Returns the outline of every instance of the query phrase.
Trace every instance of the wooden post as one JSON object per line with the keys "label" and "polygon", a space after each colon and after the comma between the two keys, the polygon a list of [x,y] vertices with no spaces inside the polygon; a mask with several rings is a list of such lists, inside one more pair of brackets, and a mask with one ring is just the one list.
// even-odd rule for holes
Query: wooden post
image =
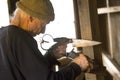
{"label": "wooden post", "polygon": [[[80,24],[80,28],[81,38],[84,39],[93,40],[100,41],[100,35],[99,31],[100,32],[98,21],[97,6],[97,1],[95,0],[78,0],[78,8],[79,14]],[[95,59],[95,60],[98,64],[98,65],[101,67],[97,69],[100,69],[95,73],[94,77],[96,75],[93,80],[105,80],[105,78],[103,77],[105,77],[103,73],[105,72],[105,67],[103,66],[102,59],[101,47],[100,45],[96,45],[98,46],[90,47],[83,48],[83,53],[84,53],[90,57],[91,58]],[[92,80],[92,77],[93,76],[88,76],[91,77]],[[92,75],[92,73],[90,74]]]}

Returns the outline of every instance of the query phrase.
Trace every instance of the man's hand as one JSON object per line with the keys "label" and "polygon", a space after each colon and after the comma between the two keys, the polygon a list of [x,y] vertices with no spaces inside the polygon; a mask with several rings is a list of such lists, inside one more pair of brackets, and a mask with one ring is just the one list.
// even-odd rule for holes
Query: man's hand
{"label": "man's hand", "polygon": [[67,44],[71,42],[72,41],[66,38],[59,38],[61,39],[58,38],[55,40],[57,43],[50,47],[47,51],[44,56],[45,56],[45,57],[48,61],[50,63],[50,67],[51,66],[55,64],[61,65],[58,63],[60,63],[57,59],[61,58],[62,57],[67,55],[66,51],[67,45]]}
{"label": "man's hand", "polygon": [[88,70],[89,66],[89,63],[86,57],[84,56],[86,55],[80,54],[78,57],[74,58],[72,62],[73,62],[79,65],[80,67],[83,72]]}

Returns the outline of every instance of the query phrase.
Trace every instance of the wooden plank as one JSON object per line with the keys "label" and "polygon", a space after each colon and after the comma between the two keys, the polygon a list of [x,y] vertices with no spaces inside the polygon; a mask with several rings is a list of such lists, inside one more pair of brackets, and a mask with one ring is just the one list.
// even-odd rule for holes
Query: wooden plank
{"label": "wooden plank", "polygon": [[[91,27],[90,16],[89,5],[89,1],[87,0],[78,0],[78,8],[79,14],[80,24],[80,28],[81,38],[83,39],[92,40],[92,36]],[[84,53],[89,56],[89,57],[94,58],[93,47],[86,47],[88,48],[83,48],[83,53]]]}
{"label": "wooden plank", "polygon": [[109,0],[109,6],[120,6],[120,0]]}
{"label": "wooden plank", "polygon": [[110,23],[111,27],[110,27],[111,29],[111,33],[108,33],[112,35],[110,35],[111,37],[112,50],[111,48],[112,51],[111,54],[113,59],[120,65],[120,45],[117,44],[120,44],[120,35],[119,37],[120,33],[120,22],[119,24],[120,20],[120,12],[118,13],[110,14]]}
{"label": "wooden plank", "polygon": [[120,69],[118,65],[107,55],[104,53],[103,52],[102,57],[104,62],[103,63],[106,67],[106,68],[109,72],[115,79],[116,80],[120,80]]}
{"label": "wooden plank", "polygon": [[[97,8],[97,4],[96,0],[78,0],[78,7],[79,11],[80,25],[81,37],[82,39],[86,39],[100,41],[100,30],[98,24],[98,17]],[[93,47],[89,47],[83,48],[83,52],[89,56],[95,59],[95,61],[101,66],[99,67],[101,68],[103,67],[102,58],[101,51],[102,51],[100,46],[95,46]],[[101,74],[101,70],[100,68],[100,70],[100,72],[99,70],[96,74],[97,80],[105,80],[104,76],[105,78],[104,74]],[[103,73],[105,71],[104,69]]]}
{"label": "wooden plank", "polygon": [[79,19],[78,15],[79,17],[78,11],[78,7],[77,0],[73,0],[74,12],[75,23],[74,21],[75,25],[76,38],[79,38],[77,39],[81,38],[80,31],[80,25],[79,21],[80,23]]}
{"label": "wooden plank", "polygon": [[[78,0],[78,7],[79,11],[80,25],[81,37],[82,39],[95,40],[99,41],[100,39],[100,35],[99,31],[100,33],[99,29],[100,31],[98,24],[98,19],[97,8],[97,4],[96,0],[91,0],[93,1],[89,0]],[[94,50],[93,47],[91,47],[83,48],[83,52],[92,58],[95,58],[98,63],[102,65],[102,58],[100,50],[100,47],[96,46]],[[95,50],[95,54],[94,52]]]}
{"label": "wooden plank", "polygon": [[[98,23],[98,19],[97,8],[97,0],[91,0],[93,1],[89,0],[89,10],[90,20],[91,26],[92,36],[93,40],[100,41],[102,40],[100,39],[102,35],[100,35],[100,27]],[[103,65],[102,60],[101,50],[102,52],[101,47],[99,44],[98,46],[94,46],[94,56],[96,61],[100,66],[101,64],[101,68],[103,66],[102,63]]]}
{"label": "wooden plank", "polygon": [[97,0],[97,8],[106,7],[106,0]]}
{"label": "wooden plank", "polygon": [[85,80],[97,80],[96,74],[90,73],[85,73]]}
{"label": "wooden plank", "polygon": [[110,7],[102,8],[98,8],[98,14],[104,14],[111,13],[120,12],[120,6],[113,6],[115,7]]}

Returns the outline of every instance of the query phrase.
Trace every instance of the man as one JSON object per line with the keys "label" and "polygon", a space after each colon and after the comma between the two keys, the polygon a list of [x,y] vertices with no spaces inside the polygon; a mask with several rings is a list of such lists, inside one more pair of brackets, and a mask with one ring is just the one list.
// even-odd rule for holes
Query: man
{"label": "man", "polygon": [[0,80],[75,80],[75,77],[79,75],[82,72],[80,71],[85,71],[89,65],[87,60],[85,56],[81,54],[81,55],[74,59],[73,60],[71,63],[64,68],[57,72],[55,72],[51,69],[50,65],[52,65],[56,64],[55,61],[58,57],[59,58],[65,55],[64,53],[62,56],[58,53],[52,54],[52,51],[50,54],[53,56],[49,56],[47,55],[43,56],[39,51],[37,45],[37,44],[33,37],[37,35],[37,34],[44,33],[45,29],[45,27],[49,22],[54,20],[54,11],[51,2],[48,0],[22,0],[18,2],[17,3],[17,8],[14,15],[13,19],[11,21],[10,25],[7,26],[0,29]]}

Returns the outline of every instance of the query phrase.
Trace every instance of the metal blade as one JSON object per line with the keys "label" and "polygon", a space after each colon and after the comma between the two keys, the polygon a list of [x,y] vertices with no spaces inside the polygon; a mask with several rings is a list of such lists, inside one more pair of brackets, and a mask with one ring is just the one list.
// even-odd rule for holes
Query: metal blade
{"label": "metal blade", "polygon": [[72,42],[73,47],[87,47],[97,45],[101,44],[101,42],[89,40],[77,39],[73,39],[73,44]]}

